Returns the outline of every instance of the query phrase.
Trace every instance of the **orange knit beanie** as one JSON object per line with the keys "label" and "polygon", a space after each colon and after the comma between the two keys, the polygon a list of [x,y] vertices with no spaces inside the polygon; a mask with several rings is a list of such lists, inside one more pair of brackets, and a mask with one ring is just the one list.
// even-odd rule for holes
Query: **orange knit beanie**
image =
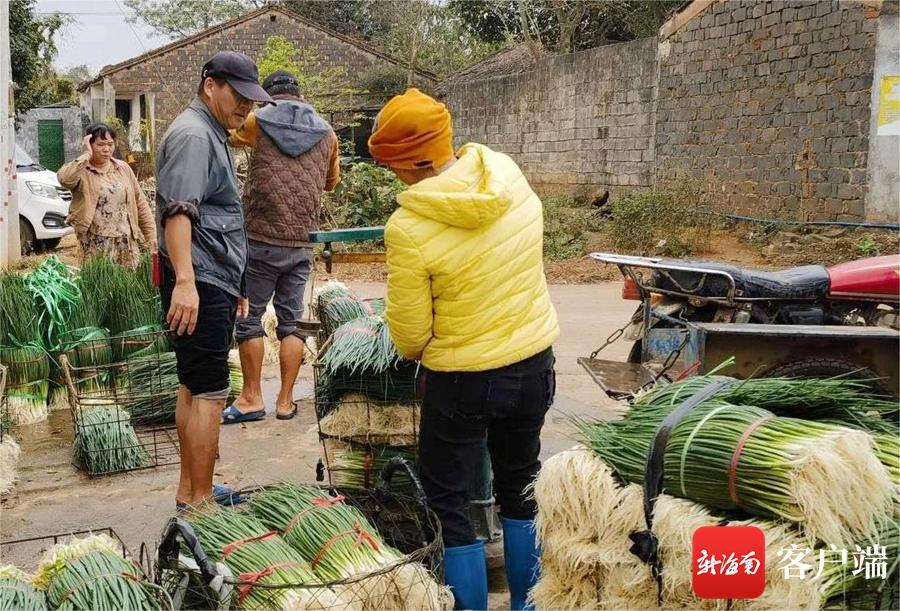
{"label": "orange knit beanie", "polygon": [[451,116],[445,105],[414,88],[410,88],[404,94],[393,97],[380,111],[375,122],[375,129],[368,141],[369,150],[376,161],[398,169],[440,168],[453,158],[452,129]]}

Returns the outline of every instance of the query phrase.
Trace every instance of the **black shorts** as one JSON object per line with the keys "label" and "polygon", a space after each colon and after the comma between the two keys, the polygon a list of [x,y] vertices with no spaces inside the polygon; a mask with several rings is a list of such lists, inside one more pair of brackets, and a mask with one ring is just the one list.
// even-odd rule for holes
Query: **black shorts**
{"label": "black shorts", "polygon": [[[214,285],[198,282],[196,286],[199,297],[199,306],[197,323],[193,334],[178,335],[170,333],[176,356],[178,381],[195,396],[213,399],[226,398],[230,387],[228,355],[231,346],[236,316],[237,298]],[[175,273],[165,265],[161,265],[161,285],[160,292],[164,315],[168,313],[175,284]]]}

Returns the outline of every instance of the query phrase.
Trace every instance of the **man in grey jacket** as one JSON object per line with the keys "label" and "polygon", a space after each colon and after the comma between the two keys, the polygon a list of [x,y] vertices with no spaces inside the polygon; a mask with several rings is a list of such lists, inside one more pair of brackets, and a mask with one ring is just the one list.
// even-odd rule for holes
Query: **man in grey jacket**
{"label": "man in grey jacket", "polygon": [[333,190],[339,179],[338,141],[334,131],[301,96],[296,78],[287,71],[277,71],[265,79],[263,86],[276,103],[250,114],[241,128],[231,133],[231,145],[252,147],[253,151],[243,195],[249,256],[246,278],[250,314],[236,324],[243,377],[242,394],[224,411],[223,422],[228,424],[265,418],[265,400],[262,395],[261,376],[265,333],[260,321],[269,301],[273,299],[277,320],[276,334],[280,344],[281,387],[275,402],[276,419],[290,419],[296,415],[297,407],[293,399],[293,390],[303,357],[305,335],[296,325],[302,314],[304,289],[313,264],[313,253],[308,233],[318,228],[322,192]]}
{"label": "man in grey jacket", "polygon": [[179,386],[175,417],[181,451],[181,471],[175,506],[197,506],[215,493],[231,498],[231,490],[212,487],[221,412],[231,387],[227,360],[236,317],[246,316],[247,305],[243,284],[247,252],[243,215],[231,157],[226,145],[229,130],[240,126],[257,102],[272,102],[270,96],[259,86],[257,68],[252,59],[237,52],[219,52],[203,66],[196,99],[172,123],[161,140],[157,155],[157,216],[161,264],[160,294],[175,351]]}

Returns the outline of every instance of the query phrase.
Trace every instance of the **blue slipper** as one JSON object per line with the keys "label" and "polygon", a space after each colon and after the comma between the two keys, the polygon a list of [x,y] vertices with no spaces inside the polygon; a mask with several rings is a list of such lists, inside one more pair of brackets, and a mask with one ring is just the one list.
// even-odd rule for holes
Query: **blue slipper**
{"label": "blue slipper", "polygon": [[222,414],[222,424],[231,424],[256,421],[264,419],[266,414],[265,409],[261,409],[253,412],[243,413],[232,404],[225,409]]}
{"label": "blue slipper", "polygon": [[226,485],[217,484],[213,484],[213,496],[218,504],[224,506],[231,506],[243,503],[246,499],[231,487]]}

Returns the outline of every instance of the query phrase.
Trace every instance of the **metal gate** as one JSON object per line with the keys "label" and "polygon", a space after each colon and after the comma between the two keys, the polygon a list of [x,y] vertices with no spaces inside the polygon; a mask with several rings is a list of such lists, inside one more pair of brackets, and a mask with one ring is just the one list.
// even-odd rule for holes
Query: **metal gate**
{"label": "metal gate", "polygon": [[63,122],[60,118],[50,120],[38,120],[38,155],[40,164],[53,171],[57,171],[64,163],[64,141]]}

